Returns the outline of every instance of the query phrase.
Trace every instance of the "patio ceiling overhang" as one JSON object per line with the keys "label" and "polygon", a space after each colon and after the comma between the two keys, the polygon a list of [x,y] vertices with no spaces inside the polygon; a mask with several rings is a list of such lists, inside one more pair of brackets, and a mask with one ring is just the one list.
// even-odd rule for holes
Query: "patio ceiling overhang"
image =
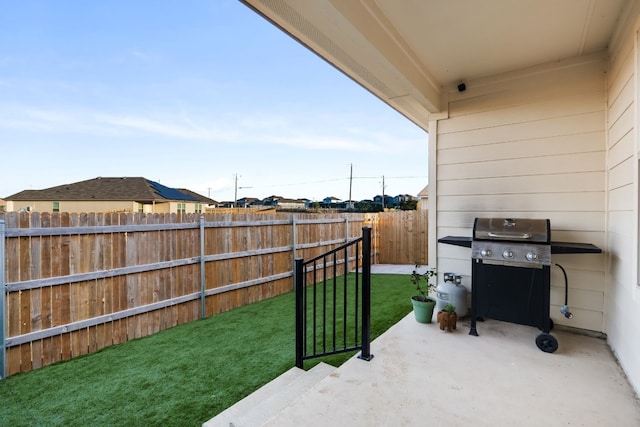
{"label": "patio ceiling overhang", "polygon": [[577,57],[606,49],[615,37],[619,21],[635,0],[538,0],[532,1],[486,0],[241,0],[419,126],[428,131],[430,120],[446,116],[447,93],[459,84],[532,66]]}

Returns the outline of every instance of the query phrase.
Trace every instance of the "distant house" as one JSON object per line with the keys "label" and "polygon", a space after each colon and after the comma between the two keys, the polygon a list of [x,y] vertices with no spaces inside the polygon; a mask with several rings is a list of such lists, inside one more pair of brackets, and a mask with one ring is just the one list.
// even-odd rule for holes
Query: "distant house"
{"label": "distant house", "polygon": [[407,194],[400,194],[392,198],[391,206],[385,206],[388,207],[392,207],[396,209],[405,210],[413,210],[417,209],[417,202],[418,202],[417,198],[411,195]]}
{"label": "distant house", "polygon": [[427,210],[428,202],[428,186],[427,184],[418,194],[418,202],[417,209],[420,210]]}
{"label": "distant house", "polygon": [[331,196],[330,197],[326,197],[322,200],[322,204],[327,206],[339,203],[343,202],[342,201],[341,199]]}
{"label": "distant house", "polygon": [[293,199],[281,198],[277,200],[277,209],[296,210],[302,210],[306,208],[307,199]]}
{"label": "distant house", "polygon": [[206,205],[215,204],[215,201],[188,190],[181,190],[168,187],[142,177],[99,177],[94,179],[37,190],[25,190],[7,197],[7,211],[18,211],[25,210],[41,212],[115,212],[168,213],[197,213],[204,212]]}
{"label": "distant house", "polygon": [[6,202],[2,199],[0,199],[0,212],[4,212],[6,209]]}
{"label": "distant house", "polygon": [[260,204],[263,206],[273,207],[277,207],[278,205],[279,200],[283,200],[283,197],[274,195],[261,199]]}
{"label": "distant house", "polygon": [[376,195],[374,198],[374,203],[379,204],[380,204],[384,207],[389,207],[393,206],[393,197],[390,196],[385,194],[386,195]]}
{"label": "distant house", "polygon": [[401,194],[394,197],[392,203],[395,205],[399,205],[403,203],[412,201],[417,199],[413,196],[408,194]]}
{"label": "distant house", "polygon": [[235,207],[242,208],[253,206],[260,203],[260,199],[253,197],[244,197],[237,200],[236,205]]}

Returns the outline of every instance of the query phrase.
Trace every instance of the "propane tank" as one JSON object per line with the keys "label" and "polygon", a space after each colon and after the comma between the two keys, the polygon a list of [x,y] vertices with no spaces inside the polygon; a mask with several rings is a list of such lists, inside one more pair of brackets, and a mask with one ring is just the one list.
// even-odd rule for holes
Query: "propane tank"
{"label": "propane tank", "polygon": [[466,316],[468,311],[467,294],[467,289],[461,284],[462,280],[462,276],[454,273],[444,273],[444,283],[439,284],[436,289],[436,298],[437,302],[436,307],[437,311],[443,310],[447,303],[455,306],[455,310],[459,317]]}

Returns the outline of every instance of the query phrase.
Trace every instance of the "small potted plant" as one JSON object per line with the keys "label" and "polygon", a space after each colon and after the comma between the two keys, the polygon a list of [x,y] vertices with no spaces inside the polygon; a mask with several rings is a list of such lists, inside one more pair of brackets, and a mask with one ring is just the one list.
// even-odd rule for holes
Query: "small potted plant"
{"label": "small potted plant", "polygon": [[434,293],[437,286],[430,281],[435,277],[437,273],[435,268],[430,268],[424,273],[419,273],[420,264],[416,263],[410,278],[418,293],[410,298],[413,305],[415,320],[421,323],[431,323],[434,309],[437,301],[429,295],[432,290]]}
{"label": "small potted plant", "polygon": [[446,330],[449,332],[456,329],[457,323],[457,314],[455,310],[455,306],[451,304],[446,304],[443,309],[437,313],[437,320],[440,326],[440,330]]}

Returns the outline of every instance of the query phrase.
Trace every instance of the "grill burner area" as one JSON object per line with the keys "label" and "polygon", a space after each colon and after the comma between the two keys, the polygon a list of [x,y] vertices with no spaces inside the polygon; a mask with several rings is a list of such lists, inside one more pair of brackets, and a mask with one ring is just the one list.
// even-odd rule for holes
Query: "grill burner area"
{"label": "grill burner area", "polygon": [[515,264],[519,263],[524,266],[547,265],[551,265],[551,245],[519,244],[512,244],[501,242],[496,242],[474,241],[472,244],[472,259],[480,259],[484,262],[505,263]]}
{"label": "grill burner area", "polygon": [[472,249],[472,259],[480,259],[485,262],[508,263],[521,263],[525,265],[551,265],[550,228],[549,220],[515,219],[511,218],[499,219],[476,218],[474,222]]}

